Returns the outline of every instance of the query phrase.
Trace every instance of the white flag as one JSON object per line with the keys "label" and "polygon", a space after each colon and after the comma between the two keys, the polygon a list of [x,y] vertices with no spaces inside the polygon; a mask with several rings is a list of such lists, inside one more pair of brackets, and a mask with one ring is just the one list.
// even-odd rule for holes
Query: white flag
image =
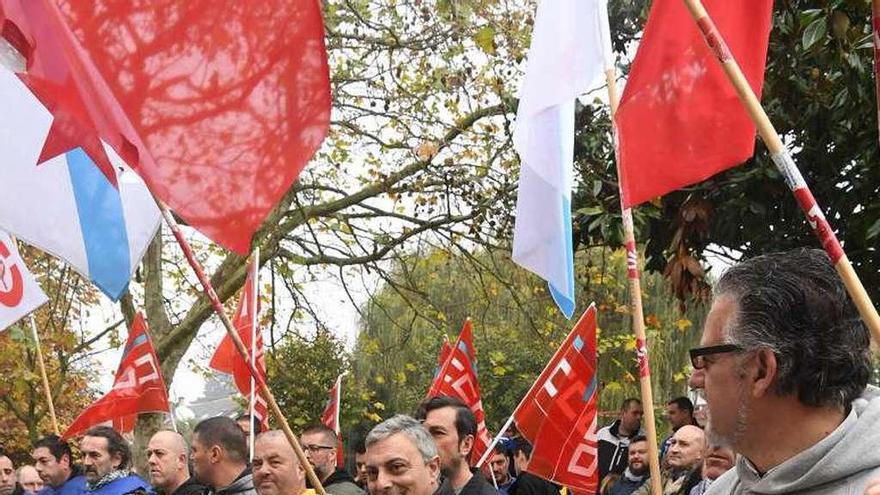
{"label": "white flag", "polygon": [[48,297],[41,289],[32,275],[28,270],[18,252],[15,243],[7,233],[0,231],[0,331],[4,330],[48,301]]}
{"label": "white flag", "polygon": [[515,148],[520,156],[522,165],[519,183],[512,260],[548,281],[551,294],[565,316],[571,318],[575,308],[573,254],[571,219],[571,193],[573,186],[574,119],[575,98],[602,83],[603,72],[613,66],[613,56],[611,51],[606,0],[542,0],[538,7],[526,74],[519,105],[513,139]]}

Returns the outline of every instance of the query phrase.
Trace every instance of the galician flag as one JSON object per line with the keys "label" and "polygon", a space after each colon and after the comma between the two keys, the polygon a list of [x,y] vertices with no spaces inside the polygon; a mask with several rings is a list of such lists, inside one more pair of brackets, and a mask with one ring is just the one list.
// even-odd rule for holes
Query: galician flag
{"label": "galician flag", "polygon": [[613,65],[606,0],[543,0],[538,6],[526,74],[519,105],[513,141],[522,163],[519,185],[513,246],[513,261],[547,280],[553,298],[567,318],[571,318],[575,308],[573,252],[571,221],[571,191],[573,187],[574,111],[576,97],[601,84],[604,71]]}

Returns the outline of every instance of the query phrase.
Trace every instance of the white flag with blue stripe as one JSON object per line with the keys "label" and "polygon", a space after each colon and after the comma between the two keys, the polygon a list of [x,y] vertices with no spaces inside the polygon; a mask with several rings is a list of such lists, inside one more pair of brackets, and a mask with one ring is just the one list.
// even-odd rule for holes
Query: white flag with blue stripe
{"label": "white flag with blue stripe", "polygon": [[109,145],[104,147],[117,175],[118,189],[112,185],[80,147],[36,165],[53,120],[52,115],[12,71],[0,65],[0,227],[24,241],[64,260],[115,301],[123,294],[132,275],[159,227],[160,213],[147,188],[138,176],[129,169]]}
{"label": "white flag with blue stripe", "polygon": [[574,113],[576,97],[600,85],[605,71],[613,66],[606,0],[542,0],[538,5],[525,79],[520,99],[513,139],[522,164],[519,182],[513,245],[513,261],[547,280],[553,298],[568,319],[575,311],[574,269],[571,218],[571,193],[573,185]]}

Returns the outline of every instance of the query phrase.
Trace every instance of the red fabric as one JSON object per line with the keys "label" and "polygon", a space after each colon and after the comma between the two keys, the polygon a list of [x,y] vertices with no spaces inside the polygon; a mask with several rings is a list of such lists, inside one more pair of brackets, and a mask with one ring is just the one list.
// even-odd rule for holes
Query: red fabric
{"label": "red fabric", "polygon": [[591,305],[582,316],[514,412],[516,426],[523,437],[533,444],[533,452],[527,471],[549,480],[569,487],[577,493],[594,493],[597,488],[598,474],[596,423],[598,399],[596,373],[596,307]]}
{"label": "red fabric", "polygon": [[[471,322],[469,318],[465,323],[457,341],[454,347],[449,348],[449,352],[430,388],[426,396],[430,397],[442,395],[456,397],[469,406],[477,419],[477,438],[475,438],[470,460],[472,465],[476,463],[487,450],[491,442],[491,438],[485,424],[485,418],[476,368],[476,355],[473,343]],[[441,349],[441,357],[448,345]]]}
{"label": "red fabric", "polygon": [[121,427],[127,425],[128,431],[134,428],[131,416],[149,412],[170,413],[166,387],[159,366],[159,362],[152,344],[147,327],[142,315],[138,313],[130,329],[127,343],[115,379],[113,388],[80,414],[63,434],[63,438],[70,438],[96,425],[113,421],[115,425],[122,419]]}
{"label": "red fabric", "polygon": [[[754,152],[756,130],[716,58],[703,39],[682,0],[655,0],[615,118],[619,140],[620,181],[624,205],[630,207],[707,178],[747,160]],[[704,4],[756,94],[761,95],[771,22],[772,0],[731,1],[727,0],[705,0]]]}
{"label": "red fabric", "polygon": [[341,405],[341,387],[342,375],[340,375],[334,383],[334,384],[328,392],[329,397],[321,416],[321,423],[335,432],[337,436],[337,466],[344,466],[344,445],[342,441],[340,424],[339,423],[339,412]]}
{"label": "red fabric", "polygon": [[[245,398],[249,399],[251,391],[251,375],[246,362],[238,353],[232,340],[228,335],[224,335],[209,364],[211,368],[219,372],[232,375],[237,389]],[[253,359],[251,351],[253,320],[251,309],[255,307],[255,301],[258,314],[259,302],[254,282],[254,261],[249,266],[247,278],[232,322],[247,350],[249,358]],[[259,389],[255,395],[256,403],[254,407],[254,417],[261,422],[262,431],[268,430],[268,422],[267,403]],[[256,334],[256,356],[255,367],[264,381],[266,378],[266,367],[263,346],[262,332],[257,329]]]}
{"label": "red fabric", "polygon": [[328,130],[330,117],[329,74],[320,1],[312,0],[261,0],[257,3],[229,0],[0,0],[0,27],[10,20],[2,35],[29,58],[27,84],[56,117],[40,160],[76,146],[81,146],[112,181],[116,180],[97,138],[109,143],[141,176],[155,194],[191,225],[213,240],[240,254],[247,254],[253,234],[291,186],[321,144]]}

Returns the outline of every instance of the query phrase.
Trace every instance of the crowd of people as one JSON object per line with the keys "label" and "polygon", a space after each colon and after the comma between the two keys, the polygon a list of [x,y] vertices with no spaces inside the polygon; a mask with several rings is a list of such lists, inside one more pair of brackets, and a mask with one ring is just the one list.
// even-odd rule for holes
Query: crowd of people
{"label": "crowd of people", "polygon": [[[718,281],[699,347],[690,350],[693,371],[688,384],[704,395],[709,408],[708,422],[698,421],[690,398],[678,397],[668,401],[665,411],[671,433],[659,443],[660,484],[664,495],[821,493],[880,495],[880,390],[867,384],[872,371],[866,329],[825,252],[803,249],[755,257],[730,268]],[[15,468],[10,457],[0,453],[0,495],[314,495],[302,465],[281,430],[256,431],[252,462],[246,441],[252,422],[248,416],[237,418],[217,417],[204,420],[195,427],[189,443],[178,432],[158,431],[146,445],[147,471],[144,478],[133,472],[130,446],[117,431],[105,426],[91,427],[80,440],[78,464],[68,443],[51,434],[35,443],[30,454],[34,464]],[[558,495],[569,490],[527,472],[534,446],[520,437],[498,443],[490,453],[486,471],[472,469],[477,423],[473,412],[458,399],[438,395],[422,402],[414,416],[396,415],[375,426],[355,452],[355,477],[337,464],[337,433],[320,424],[302,429],[298,440],[316,477],[329,495]],[[624,400],[617,419],[597,432],[596,464],[601,495],[651,494],[649,442],[641,428],[644,410],[638,398]]]}

